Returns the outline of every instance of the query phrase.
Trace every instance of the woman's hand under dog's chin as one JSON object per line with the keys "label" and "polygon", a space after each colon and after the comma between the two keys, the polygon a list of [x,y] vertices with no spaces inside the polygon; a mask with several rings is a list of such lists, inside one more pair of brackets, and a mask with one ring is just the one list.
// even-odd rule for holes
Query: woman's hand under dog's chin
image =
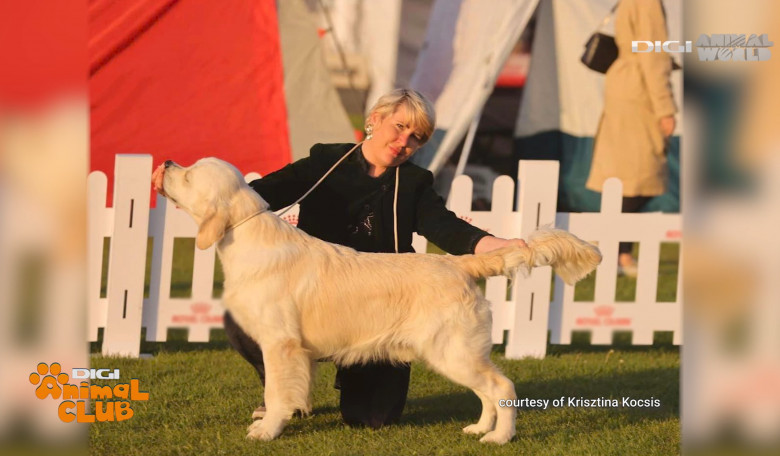
{"label": "woman's hand under dog's chin", "polygon": [[158,193],[163,196],[167,196],[164,191],[163,186],[165,167],[164,163],[158,166],[152,173],[152,186],[154,190]]}

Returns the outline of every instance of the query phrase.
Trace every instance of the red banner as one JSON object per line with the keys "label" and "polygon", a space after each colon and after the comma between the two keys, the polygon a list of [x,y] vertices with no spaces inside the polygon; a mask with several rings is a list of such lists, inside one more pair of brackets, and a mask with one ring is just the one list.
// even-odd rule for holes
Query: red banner
{"label": "red banner", "polygon": [[289,163],[291,155],[288,135],[279,34],[275,2],[271,0],[238,0],[229,2],[161,0],[145,0],[130,2],[95,0],[89,4],[89,59],[91,115],[91,169],[106,172],[111,200],[115,154],[152,154],[155,166],[168,158],[186,166],[203,157],[215,156],[233,163],[243,172],[255,171],[265,174]]}

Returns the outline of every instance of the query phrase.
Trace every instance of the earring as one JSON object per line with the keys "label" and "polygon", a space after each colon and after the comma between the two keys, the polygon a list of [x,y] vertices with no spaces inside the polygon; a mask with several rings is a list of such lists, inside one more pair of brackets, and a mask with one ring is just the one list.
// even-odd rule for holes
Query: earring
{"label": "earring", "polygon": [[371,124],[367,124],[365,128],[366,134],[365,140],[370,140],[372,137],[373,130],[373,126]]}

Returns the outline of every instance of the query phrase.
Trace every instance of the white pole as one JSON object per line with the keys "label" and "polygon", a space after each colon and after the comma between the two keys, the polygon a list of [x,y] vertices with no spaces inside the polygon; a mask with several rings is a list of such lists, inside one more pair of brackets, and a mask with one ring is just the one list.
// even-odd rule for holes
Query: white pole
{"label": "white pole", "polygon": [[478,127],[482,111],[482,107],[476,111],[476,113],[470,125],[459,160],[454,177],[461,175],[463,173],[468,160],[473,143]]}

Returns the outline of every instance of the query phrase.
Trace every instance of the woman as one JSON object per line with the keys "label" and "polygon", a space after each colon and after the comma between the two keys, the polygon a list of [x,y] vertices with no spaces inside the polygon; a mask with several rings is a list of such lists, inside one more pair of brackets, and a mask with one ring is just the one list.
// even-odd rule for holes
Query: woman
{"label": "woman", "polygon": [[[615,40],[619,51],[617,59],[606,73],[604,109],[595,141],[593,159],[586,188],[600,192],[607,177],[619,177],[623,185],[623,212],[638,212],[651,198],[664,193],[667,174],[666,143],[674,131],[676,107],[673,97],[670,79],[672,61],[669,54],[656,52],[633,53],[631,47],[632,40],[667,41],[667,31],[664,11],[660,0],[620,0],[615,11]],[[636,263],[631,254],[632,243],[621,243],[619,253],[619,271],[625,275],[636,276]]]}
{"label": "woman", "polygon": [[[526,245],[521,239],[506,240],[494,237],[462,220],[446,209],[443,200],[432,190],[433,176],[430,172],[406,161],[432,136],[435,121],[433,106],[419,92],[400,88],[380,98],[366,119],[366,140],[356,148],[354,144],[317,144],[311,148],[311,155],[249,184],[270,204],[272,210],[279,210],[293,203],[330,170],[330,174],[300,203],[298,228],[323,240],[348,246],[364,252],[412,252],[412,233],[418,232],[446,251],[455,254],[479,253],[510,245]],[[340,408],[344,422],[350,425],[365,425],[375,428],[398,421],[405,403],[409,384],[410,366],[375,363],[338,368],[336,384],[341,391]],[[264,371],[261,349],[235,322],[226,312],[224,322],[230,343],[253,365],[263,381]],[[153,175],[154,188],[161,190],[163,169],[158,168]],[[261,405],[252,416],[261,418],[265,409]]]}

